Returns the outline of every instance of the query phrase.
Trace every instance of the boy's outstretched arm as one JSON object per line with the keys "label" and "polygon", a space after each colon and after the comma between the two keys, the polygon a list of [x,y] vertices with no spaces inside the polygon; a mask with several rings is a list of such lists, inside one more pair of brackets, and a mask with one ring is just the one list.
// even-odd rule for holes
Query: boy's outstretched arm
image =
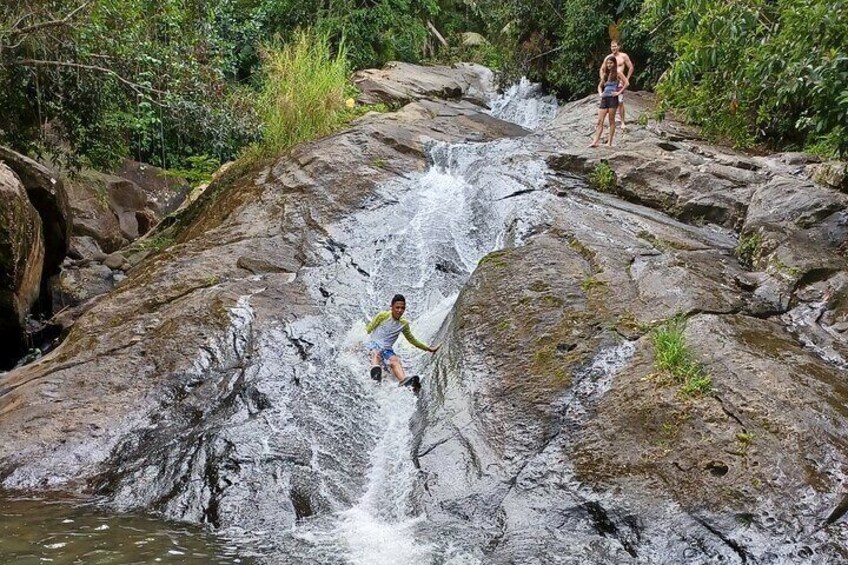
{"label": "boy's outstretched arm", "polygon": [[439,346],[437,346],[434,348],[428,346],[417,340],[413,335],[410,328],[409,323],[404,320],[403,333],[404,336],[409,343],[415,347],[428,352],[434,353],[438,350]]}

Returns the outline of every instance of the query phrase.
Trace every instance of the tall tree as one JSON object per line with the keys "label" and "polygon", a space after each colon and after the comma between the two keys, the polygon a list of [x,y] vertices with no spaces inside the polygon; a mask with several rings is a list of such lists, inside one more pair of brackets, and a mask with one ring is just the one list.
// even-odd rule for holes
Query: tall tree
{"label": "tall tree", "polygon": [[251,135],[250,112],[226,82],[221,63],[223,56],[212,26],[211,2],[169,0],[12,0],[0,6],[0,105],[15,111],[0,115],[0,140],[24,150],[48,151],[75,163],[81,158],[95,165],[107,165],[128,154],[169,167],[182,155],[204,152],[226,159]]}

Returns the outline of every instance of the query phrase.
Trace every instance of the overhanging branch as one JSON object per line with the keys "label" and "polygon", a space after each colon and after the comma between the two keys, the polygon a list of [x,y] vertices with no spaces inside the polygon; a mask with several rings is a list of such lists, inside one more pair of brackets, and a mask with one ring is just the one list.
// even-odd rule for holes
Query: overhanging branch
{"label": "overhanging branch", "polygon": [[150,96],[152,94],[157,94],[166,97],[169,93],[149,86],[136,83],[125,78],[112,69],[96,65],[91,65],[67,61],[40,60],[38,59],[20,59],[14,62],[23,66],[45,66],[73,68],[89,70],[105,74],[114,78],[138,94],[147,98],[156,105],[163,107],[168,107]]}
{"label": "overhanging branch", "polygon": [[62,18],[40,22],[28,26],[18,27],[26,17],[21,18],[9,32],[10,36],[26,35],[42,29],[67,25],[76,15],[90,4],[92,0],[87,0]]}

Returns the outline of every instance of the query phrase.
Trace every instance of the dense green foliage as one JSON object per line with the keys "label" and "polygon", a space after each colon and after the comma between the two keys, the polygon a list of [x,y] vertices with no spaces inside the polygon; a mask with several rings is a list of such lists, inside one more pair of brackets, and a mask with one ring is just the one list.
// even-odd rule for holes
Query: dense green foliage
{"label": "dense green foliage", "polygon": [[225,0],[215,4],[217,27],[230,53],[228,67],[231,73],[243,79],[252,75],[259,62],[259,46],[275,36],[279,41],[287,42],[295,37],[298,29],[315,28],[320,34],[329,36],[334,46],[344,38],[350,64],[354,68],[375,67],[394,59],[416,62],[422,58],[428,37],[426,22],[441,12],[440,6],[453,4],[445,0],[338,0],[317,2],[313,0]]}
{"label": "dense green foliage", "polygon": [[688,118],[705,127],[709,133],[727,137],[743,146],[762,140],[799,147],[817,146],[821,152],[848,152],[848,35],[848,3],[844,0],[740,0],[730,3],[720,0],[648,0],[645,4],[645,25],[656,29],[674,49],[677,56],[657,89],[669,104],[683,110]]}
{"label": "dense green foliage", "polygon": [[617,38],[622,44],[622,50],[628,52],[637,64],[632,86],[651,87],[666,66],[668,54],[665,45],[656,46],[639,22],[642,0],[622,0],[614,2],[599,0],[480,0],[481,14],[489,37],[507,53],[509,80],[524,73],[532,80],[544,82],[564,98],[577,98],[594,91],[597,80],[597,72],[605,56],[609,54],[610,39]]}
{"label": "dense green foliage", "polygon": [[[314,87],[341,69],[340,53],[345,55],[348,70],[381,65],[389,60],[450,62],[468,58],[498,68],[505,82],[526,74],[566,98],[579,98],[594,91],[599,66],[609,51],[610,38],[618,38],[637,66],[631,88],[656,88],[666,106],[677,108],[709,133],[743,146],[764,141],[828,154],[848,152],[848,57],[843,51],[848,41],[848,0],[615,0],[271,0],[5,0],[0,9],[0,143],[72,164],[110,165],[127,156],[169,168],[204,171],[263,138],[269,146],[288,146],[273,140],[281,129],[298,129],[282,115],[270,82],[292,82],[292,93],[303,90],[304,76],[273,68],[285,44],[303,42],[302,29],[322,44],[308,56],[322,66]],[[462,32],[476,32],[485,37],[481,45],[462,45]],[[322,120],[310,110],[297,114],[306,121]],[[318,136],[325,128],[304,127]]]}
{"label": "dense green foliage", "polygon": [[239,147],[255,136],[256,126],[246,94],[225,79],[222,62],[225,58],[212,30],[213,18],[202,2],[175,0],[38,0],[25,2],[14,0],[0,5],[0,106],[14,111],[0,113],[0,141],[26,151],[48,151],[55,157],[78,158],[95,165],[108,165],[127,155],[165,166],[178,165],[186,155],[207,153],[219,159],[231,158]]}

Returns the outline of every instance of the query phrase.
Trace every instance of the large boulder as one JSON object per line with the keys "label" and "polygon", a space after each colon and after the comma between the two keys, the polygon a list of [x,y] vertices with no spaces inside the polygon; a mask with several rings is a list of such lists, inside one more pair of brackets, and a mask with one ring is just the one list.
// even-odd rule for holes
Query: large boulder
{"label": "large boulder", "polygon": [[42,224],[38,213],[29,201],[25,188],[16,174],[4,164],[0,162],[0,343],[4,344],[4,353],[0,358],[0,368],[7,368],[16,358],[20,351],[26,318],[32,306],[39,297],[42,272],[44,265],[44,243],[42,237]]}
{"label": "large boulder", "polygon": [[108,253],[115,251],[128,243],[127,238],[122,233],[116,216],[109,206],[108,185],[108,177],[100,173],[84,170],[75,175],[69,176],[64,179],[74,216],[73,232],[74,236],[91,238],[103,252]]}
{"label": "large boulder", "polygon": [[137,185],[147,197],[145,206],[155,213],[158,222],[165,216],[175,211],[185,199],[191,187],[185,179],[152,165],[128,159],[123,161],[120,167],[112,173],[116,176],[127,180]]}
{"label": "large boulder", "polygon": [[103,252],[108,253],[114,252],[149,231],[163,216],[162,210],[140,186],[130,180],[117,176],[85,170],[65,178],[71,205],[74,210],[74,236],[92,238]]}
{"label": "large boulder", "polygon": [[155,213],[147,209],[148,201],[147,196],[137,184],[124,179],[115,178],[108,181],[107,192],[110,208],[117,218],[121,233],[131,242],[151,229],[156,222]]}
{"label": "large boulder", "polygon": [[7,166],[17,174],[26,189],[30,201],[41,217],[44,236],[45,255],[44,260],[44,275],[48,276],[57,273],[60,265],[68,250],[71,234],[73,215],[64,186],[60,178],[48,168],[27,157],[0,145],[0,161],[5,162]]}
{"label": "large boulder", "polygon": [[107,293],[113,288],[115,281],[113,270],[104,264],[93,262],[93,263],[77,266],[66,266],[59,274],[52,277],[49,283],[51,294],[53,310],[59,312],[66,308],[79,305],[94,297]]}
{"label": "large boulder", "polygon": [[846,193],[848,193],[848,162],[829,161],[821,164],[809,165],[807,170],[815,181]]}
{"label": "large boulder", "polygon": [[381,69],[362,70],[354,74],[353,82],[361,92],[359,102],[365,104],[385,103],[390,105],[405,104],[411,101],[426,98],[456,99],[465,98],[480,104],[486,104],[486,92],[491,90],[493,75],[491,71],[479,65],[462,63],[452,67],[442,66],[431,66],[425,67],[399,62],[389,62]]}
{"label": "large boulder", "polygon": [[[519,246],[486,256],[460,295],[425,392],[415,460],[424,477],[420,497],[433,535],[463,547],[482,548],[472,555],[491,563],[548,563],[544,556],[567,555],[563,563],[612,563],[640,558],[650,562],[793,562],[814,554],[823,562],[839,559],[833,533],[817,531],[840,502],[841,468],[848,459],[848,443],[843,424],[848,391],[840,370],[805,348],[777,317],[765,320],[746,314],[759,299],[734,282],[745,273],[732,254],[733,238],[710,230],[698,230],[593,193],[573,188],[550,210],[549,224]],[[658,367],[653,327],[678,314],[691,316],[683,334],[695,360],[712,380],[710,394],[688,393]]]}

